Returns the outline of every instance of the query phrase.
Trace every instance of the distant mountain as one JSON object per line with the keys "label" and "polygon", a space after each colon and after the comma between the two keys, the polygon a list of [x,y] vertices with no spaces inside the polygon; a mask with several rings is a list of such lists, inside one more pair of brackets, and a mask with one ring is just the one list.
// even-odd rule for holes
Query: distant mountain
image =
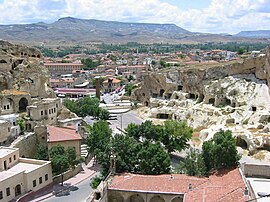
{"label": "distant mountain", "polygon": [[189,31],[177,26],[174,24],[163,24],[141,23],[127,23],[112,21],[105,21],[90,19],[88,20],[69,17],[61,18],[56,22],[49,24],[41,22],[38,23],[28,24],[0,25],[0,39],[8,40],[27,43],[36,42],[42,42],[54,44],[83,43],[93,42],[116,43],[138,42],[141,43],[181,43],[214,42],[243,41],[247,41],[247,39],[226,35],[195,33]]}
{"label": "distant mountain", "polygon": [[235,35],[235,36],[240,37],[256,38],[270,38],[270,30],[260,30],[256,31],[242,31]]}

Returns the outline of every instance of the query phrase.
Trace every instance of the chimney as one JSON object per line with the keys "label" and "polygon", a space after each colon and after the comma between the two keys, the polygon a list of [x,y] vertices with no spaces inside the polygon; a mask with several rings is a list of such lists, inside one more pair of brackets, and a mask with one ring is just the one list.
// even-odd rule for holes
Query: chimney
{"label": "chimney", "polygon": [[188,187],[189,191],[192,191],[192,184],[190,182]]}

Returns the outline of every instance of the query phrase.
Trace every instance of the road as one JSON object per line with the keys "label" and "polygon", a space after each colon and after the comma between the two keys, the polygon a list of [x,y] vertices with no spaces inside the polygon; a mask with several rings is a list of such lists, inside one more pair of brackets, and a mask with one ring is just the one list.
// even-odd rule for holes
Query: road
{"label": "road", "polygon": [[89,177],[91,178],[88,178],[75,186],[75,187],[79,188],[75,191],[70,191],[70,195],[65,196],[57,197],[54,196],[48,199],[42,201],[47,202],[61,202],[65,201],[66,202],[85,202],[88,197],[92,191],[93,190],[90,185],[90,181],[93,176]]}
{"label": "road", "polygon": [[133,123],[138,124],[138,125],[144,122],[141,118],[139,118],[137,114],[133,111],[128,111],[130,112],[119,114],[117,115],[117,119],[113,120],[109,120],[109,121],[111,124],[111,128],[114,129],[117,127],[124,129],[127,128],[128,124]]}

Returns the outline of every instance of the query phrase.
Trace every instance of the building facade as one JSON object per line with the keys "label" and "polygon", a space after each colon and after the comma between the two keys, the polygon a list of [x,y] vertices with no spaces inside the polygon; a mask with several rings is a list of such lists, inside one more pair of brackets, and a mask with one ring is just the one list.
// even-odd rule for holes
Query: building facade
{"label": "building facade", "polygon": [[76,153],[77,157],[80,157],[81,155],[81,144],[82,138],[80,134],[79,133],[78,129],[77,129],[73,127],[61,127],[51,126],[47,126],[47,131],[48,131],[47,135],[48,149],[50,150],[53,146],[60,145],[64,147],[66,150],[68,147],[72,147],[75,148]]}
{"label": "building facade", "polygon": [[37,160],[24,158],[19,157],[19,148],[0,147],[0,201],[6,202],[17,198],[30,191],[36,191],[52,183],[52,174],[51,163],[48,161]]}
{"label": "building facade", "polygon": [[78,70],[82,70],[83,64],[79,63],[45,63],[44,65],[48,70],[51,75],[55,75],[68,74],[72,74],[72,72]]}

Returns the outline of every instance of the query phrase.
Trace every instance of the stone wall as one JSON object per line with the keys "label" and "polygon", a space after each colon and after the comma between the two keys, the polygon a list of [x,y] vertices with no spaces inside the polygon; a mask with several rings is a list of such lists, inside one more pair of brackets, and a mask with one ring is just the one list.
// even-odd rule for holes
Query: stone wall
{"label": "stone wall", "polygon": [[247,164],[243,163],[241,166],[243,173],[246,177],[257,177],[266,178],[270,178],[270,165],[266,165],[252,164]]}
{"label": "stone wall", "polygon": [[20,152],[20,157],[30,158],[34,158],[36,154],[37,150],[37,135],[34,133],[27,133],[27,134],[23,136],[19,136],[11,145],[11,147],[15,148],[19,148]]}
{"label": "stone wall", "polygon": [[[82,171],[83,171],[83,169],[80,163],[79,165],[77,165],[74,169],[70,170],[67,171],[63,173],[63,181],[65,181],[76,175]],[[57,184],[62,182],[62,174],[58,175],[53,177],[53,184]]]}

